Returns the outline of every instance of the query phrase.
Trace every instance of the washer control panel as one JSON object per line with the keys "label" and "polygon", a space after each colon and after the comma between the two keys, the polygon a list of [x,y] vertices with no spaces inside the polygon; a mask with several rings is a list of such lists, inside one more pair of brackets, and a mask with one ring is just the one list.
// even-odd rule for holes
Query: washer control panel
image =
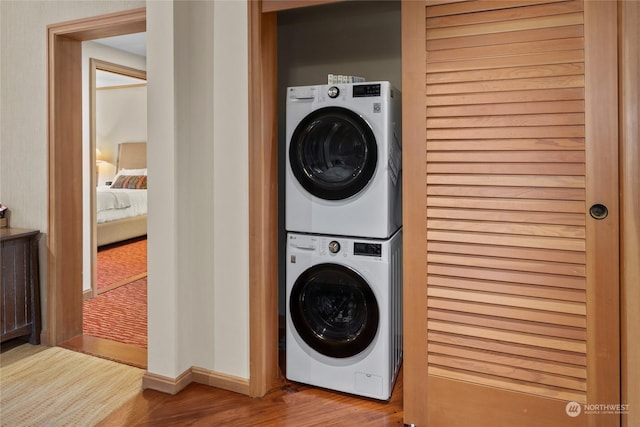
{"label": "washer control panel", "polygon": [[334,240],[335,241],[331,241],[328,246],[330,252],[334,254],[335,254],[339,252],[341,248],[341,246],[339,242]]}
{"label": "washer control panel", "polygon": [[345,238],[314,235],[303,235],[291,234],[288,238],[288,244],[292,253],[292,263],[297,256],[328,256],[332,257],[339,256],[345,258],[349,258],[355,256],[373,258],[383,258],[382,244],[375,241],[359,240]]}

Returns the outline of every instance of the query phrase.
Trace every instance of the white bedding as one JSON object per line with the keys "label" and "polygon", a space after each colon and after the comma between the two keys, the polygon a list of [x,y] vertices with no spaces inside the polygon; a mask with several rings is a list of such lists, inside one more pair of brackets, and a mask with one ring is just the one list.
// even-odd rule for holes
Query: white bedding
{"label": "white bedding", "polygon": [[147,214],[147,190],[141,189],[113,189],[109,187],[96,187],[97,223],[103,223],[136,216]]}

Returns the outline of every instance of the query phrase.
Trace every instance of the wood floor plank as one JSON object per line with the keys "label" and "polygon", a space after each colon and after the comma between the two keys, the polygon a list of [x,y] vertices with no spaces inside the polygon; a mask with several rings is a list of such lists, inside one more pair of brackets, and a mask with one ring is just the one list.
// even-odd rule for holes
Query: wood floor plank
{"label": "wood floor plank", "polygon": [[144,369],[147,369],[147,349],[129,344],[122,343],[86,335],[80,335],[60,344],[60,347],[75,351],[84,353]]}
{"label": "wood floor plank", "polygon": [[218,426],[293,426],[297,427],[329,425],[340,426],[403,426],[402,395],[402,372],[400,372],[392,397],[388,402],[374,400],[326,390],[295,383],[288,383],[260,398],[253,398],[232,392],[193,383],[174,396],[151,390],[142,391],[134,398],[103,420],[98,426],[148,425],[159,426],[197,425]]}

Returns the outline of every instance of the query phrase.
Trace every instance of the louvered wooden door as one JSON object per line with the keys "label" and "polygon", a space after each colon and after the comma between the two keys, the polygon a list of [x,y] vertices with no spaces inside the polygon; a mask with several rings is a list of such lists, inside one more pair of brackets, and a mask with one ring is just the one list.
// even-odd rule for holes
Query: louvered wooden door
{"label": "louvered wooden door", "polygon": [[[405,189],[405,250],[415,251],[405,261],[406,328],[405,423],[431,427],[478,426],[619,426],[620,416],[613,407],[592,406],[619,404],[618,212],[616,2],[525,0],[445,2],[404,2],[403,26],[423,20],[426,37],[421,58],[404,59],[404,105]],[[417,119],[412,111],[420,101],[406,89],[427,87],[421,103],[427,117]],[[597,203],[609,208],[605,219],[592,219],[588,208]],[[408,44],[405,33],[403,59],[417,43]],[[426,226],[426,240],[422,242],[418,228]],[[407,127],[425,126],[423,141],[419,131]],[[426,262],[417,257],[423,249]],[[425,66],[422,86],[420,69]]]}

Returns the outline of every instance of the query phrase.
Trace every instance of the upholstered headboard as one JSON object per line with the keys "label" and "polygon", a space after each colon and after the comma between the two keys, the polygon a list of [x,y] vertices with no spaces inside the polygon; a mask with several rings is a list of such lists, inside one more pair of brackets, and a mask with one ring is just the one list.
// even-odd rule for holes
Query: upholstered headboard
{"label": "upholstered headboard", "polygon": [[147,168],[146,153],[146,142],[126,142],[118,144],[117,171],[123,169],[143,169]]}

